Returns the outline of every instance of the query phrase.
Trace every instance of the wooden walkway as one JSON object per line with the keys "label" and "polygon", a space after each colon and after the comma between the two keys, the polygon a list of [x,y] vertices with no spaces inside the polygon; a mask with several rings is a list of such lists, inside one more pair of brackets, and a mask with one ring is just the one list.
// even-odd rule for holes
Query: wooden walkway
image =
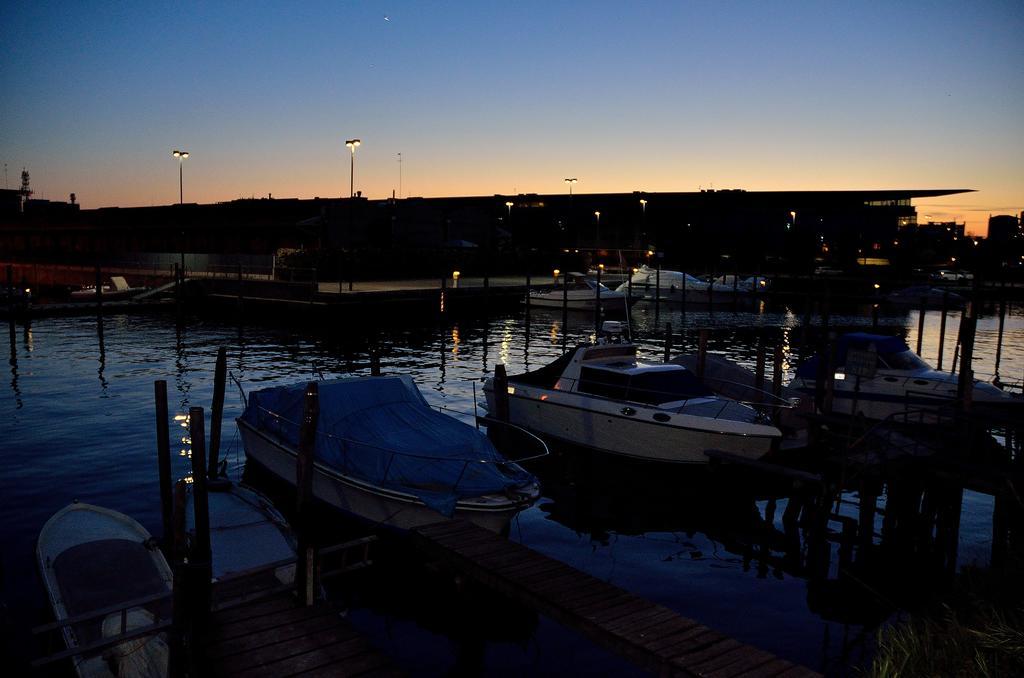
{"label": "wooden walkway", "polygon": [[300,608],[289,591],[259,601],[243,604],[212,614],[205,652],[205,674],[212,676],[280,677],[289,676],[358,676],[375,677],[404,675],[388,659],[375,649],[330,606],[325,604]]}
{"label": "wooden walkway", "polygon": [[522,603],[566,626],[580,631],[596,642],[617,652],[646,669],[661,675],[700,676],[719,678],[808,678],[820,674],[735,640],[686,618],[667,608],[641,598],[477,526],[463,521],[448,521],[414,529],[414,540],[427,553],[442,560],[485,585]]}

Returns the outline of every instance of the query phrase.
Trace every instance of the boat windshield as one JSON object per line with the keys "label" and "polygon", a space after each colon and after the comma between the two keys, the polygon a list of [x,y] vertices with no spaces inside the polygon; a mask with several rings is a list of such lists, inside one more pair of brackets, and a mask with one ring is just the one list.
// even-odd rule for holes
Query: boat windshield
{"label": "boat windshield", "polygon": [[878,358],[879,362],[879,367],[892,369],[905,370],[929,369],[930,366],[912,351],[908,350],[887,354]]}
{"label": "boat windshield", "polygon": [[662,370],[629,374],[618,371],[587,367],[583,367],[578,391],[614,399],[653,405],[712,395],[711,391],[697,380],[695,376],[686,369],[670,370]]}

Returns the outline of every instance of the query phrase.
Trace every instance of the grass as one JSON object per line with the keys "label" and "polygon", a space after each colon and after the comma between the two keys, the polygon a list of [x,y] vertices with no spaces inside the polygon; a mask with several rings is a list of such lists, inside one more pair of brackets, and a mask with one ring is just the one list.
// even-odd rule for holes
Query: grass
{"label": "grass", "polygon": [[875,678],[896,678],[926,676],[960,676],[981,677],[1024,676],[1024,585],[1019,579],[1020,569],[1010,568],[1007,572],[1016,574],[998,575],[988,571],[964,569],[948,599],[926,613],[911,616],[907,621],[885,627],[879,631],[877,655],[867,674]]}

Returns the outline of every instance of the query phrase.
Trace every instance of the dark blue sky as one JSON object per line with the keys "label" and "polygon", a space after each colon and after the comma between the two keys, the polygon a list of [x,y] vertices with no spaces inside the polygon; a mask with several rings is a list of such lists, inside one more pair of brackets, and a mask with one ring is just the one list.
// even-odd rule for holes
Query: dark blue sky
{"label": "dark blue sky", "polygon": [[85,206],[167,203],[177,199],[177,167],[169,151],[181,147],[193,153],[185,165],[185,200],[212,201],[252,195],[302,196],[347,194],[350,170],[345,138],[362,138],[356,159],[356,188],[375,198],[398,190],[400,151],[404,195],[449,195],[564,191],[563,177],[578,176],[577,192],[695,190],[700,186],[782,189],[927,187],[976,188],[978,193],[923,205],[920,212],[982,224],[989,212],[1021,211],[1024,199],[1024,2],[811,2],[456,2],[161,3],[77,3],[5,2],[0,10],[0,161],[8,163],[12,185],[22,166],[29,167],[38,193],[59,200],[74,190]]}

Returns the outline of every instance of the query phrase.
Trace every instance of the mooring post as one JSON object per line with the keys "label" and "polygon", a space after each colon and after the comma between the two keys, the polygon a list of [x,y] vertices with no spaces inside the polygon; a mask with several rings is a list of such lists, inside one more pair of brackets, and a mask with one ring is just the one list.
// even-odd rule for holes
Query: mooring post
{"label": "mooring post", "polygon": [[601,272],[602,270],[600,264],[597,267],[595,297],[595,335],[599,337],[601,326]]}
{"label": "mooring post", "polygon": [[446,296],[447,278],[443,274],[440,280],[440,290],[439,307],[439,311],[442,316],[445,314],[446,308]]}
{"label": "mooring post", "polygon": [[680,296],[681,307],[681,315],[685,322],[686,308],[686,292],[687,278],[687,274],[684,270],[682,273],[681,289],[680,291],[681,297]]}
{"label": "mooring post", "polygon": [[507,372],[504,364],[500,363],[495,366],[493,383],[495,403],[495,418],[500,421],[505,422],[509,422],[509,400]]}
{"label": "mooring post", "polygon": [[173,486],[169,440],[168,410],[166,380],[156,380],[154,384],[159,483],[160,487],[162,527],[162,546],[165,554],[169,560],[173,560]]}
{"label": "mooring post", "polygon": [[370,351],[370,364],[371,376],[380,376],[381,372],[380,363],[380,355],[375,345]]}
{"label": "mooring post", "polygon": [[661,293],[660,292],[661,289],[660,284],[661,263],[659,258],[656,268],[655,310],[656,323],[660,312]]}
{"label": "mooring post", "polygon": [[307,385],[304,397],[304,407],[296,466],[296,509],[298,541],[298,560],[295,579],[297,595],[307,607],[315,603],[316,583],[316,548],[311,539],[311,515],[313,500],[314,459],[319,411],[319,395],[317,382],[311,380]]}
{"label": "mooring post", "polygon": [[823,411],[831,415],[833,408],[835,373],[836,345],[836,334],[829,331],[827,341],[827,368],[825,376],[825,381],[823,399]]}
{"label": "mooring post", "polygon": [[192,492],[194,527],[194,538],[189,556],[190,588],[192,593],[191,614],[193,624],[200,636],[205,625],[206,618],[210,610],[210,585],[212,574],[212,559],[209,514],[205,434],[205,413],[202,407],[191,407],[189,412],[192,472]]}
{"label": "mooring post", "polygon": [[[13,265],[7,264],[6,268],[7,290],[8,312],[11,313],[14,307],[13,280]],[[13,318],[13,314],[9,317]]]}
{"label": "mooring post", "polygon": [[766,353],[763,341],[760,333],[757,340],[756,353],[755,380],[755,387],[754,400],[759,403],[763,401]]}
{"label": "mooring post", "polygon": [[241,262],[237,263],[237,311],[241,317],[243,306],[243,270]]}
{"label": "mooring post", "polygon": [[187,499],[187,487],[185,479],[180,479],[173,487],[173,547],[170,552],[172,560],[172,623],[169,641],[168,674],[169,678],[179,678],[185,675],[195,675],[190,656],[193,647],[191,629],[192,614],[189,609],[191,598],[190,579],[183,561],[186,541],[185,526],[185,515]]}
{"label": "mooring post", "polygon": [[673,341],[672,328],[672,324],[667,322],[665,332],[664,355],[664,363],[669,363],[670,359]]}
{"label": "mooring post", "polygon": [[969,306],[970,310],[966,322],[961,324],[961,365],[958,383],[959,396],[965,413],[970,411],[972,402],[973,390],[973,350],[975,341],[976,325],[976,301],[972,301]]}
{"label": "mooring post", "polygon": [[699,380],[703,381],[705,372],[707,348],[709,333],[709,329],[700,329],[698,335],[698,351],[697,372],[697,376]]}
{"label": "mooring post", "polygon": [[[562,275],[563,299],[562,310],[562,325],[563,353],[567,352],[568,328],[568,281],[567,274],[563,272]],[[563,267],[566,265],[567,261],[563,260]]]}
{"label": "mooring post", "polygon": [[772,393],[777,398],[781,398],[783,375],[784,349],[782,344],[777,344],[774,349],[773,362]]}
{"label": "mooring post", "polygon": [[943,365],[944,342],[945,338],[947,314],[948,310],[948,291],[943,291],[940,321],[940,325],[938,343],[937,370],[941,372]]}
{"label": "mooring post", "polygon": [[877,508],[877,500],[880,489],[877,482],[871,479],[866,478],[861,482],[859,504],[859,527],[858,562],[863,563],[873,543],[875,516]]}
{"label": "mooring post", "polygon": [[994,369],[994,373],[997,379],[999,374],[1004,333],[1004,329],[1006,310],[1005,279],[1003,282],[1004,286],[999,304],[999,310],[997,336],[997,342]]}
{"label": "mooring post", "polygon": [[919,356],[922,352],[922,345],[924,332],[927,302],[926,298],[922,296],[920,306],[918,322],[917,335],[916,351]]}
{"label": "mooring post", "polygon": [[97,264],[95,268],[95,278],[96,300],[99,309],[102,305],[102,272],[101,265]]}
{"label": "mooring post", "polygon": [[208,477],[213,480],[218,474],[219,454],[226,379],[226,347],[222,346],[218,350],[215,367],[214,391],[211,412],[209,458]]}

